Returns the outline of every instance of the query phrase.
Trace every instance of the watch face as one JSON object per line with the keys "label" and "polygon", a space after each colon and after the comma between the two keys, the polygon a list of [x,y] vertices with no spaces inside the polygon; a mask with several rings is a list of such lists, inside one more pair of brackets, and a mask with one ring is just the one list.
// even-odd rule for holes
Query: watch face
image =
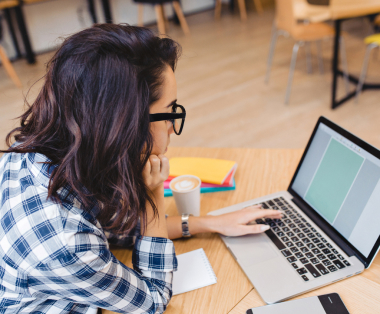
{"label": "watch face", "polygon": [[182,236],[185,237],[191,237],[191,235],[189,231],[188,222],[189,215],[185,214],[181,216],[182,220],[182,224],[181,222],[182,228]]}

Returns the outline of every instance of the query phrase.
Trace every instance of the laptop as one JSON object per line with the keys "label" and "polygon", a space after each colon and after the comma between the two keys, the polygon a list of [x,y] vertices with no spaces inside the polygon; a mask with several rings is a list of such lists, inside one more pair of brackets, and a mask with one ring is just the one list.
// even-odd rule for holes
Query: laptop
{"label": "laptop", "polygon": [[318,121],[287,191],[282,191],[211,212],[208,215],[218,215],[239,210],[251,205],[262,204],[264,208],[281,209],[285,214],[281,220],[260,219],[253,223],[270,225],[270,229],[266,233],[236,237],[220,236],[264,301],[268,304],[273,304],[360,273],[371,265],[380,247],[380,151],[327,119],[321,116]]}

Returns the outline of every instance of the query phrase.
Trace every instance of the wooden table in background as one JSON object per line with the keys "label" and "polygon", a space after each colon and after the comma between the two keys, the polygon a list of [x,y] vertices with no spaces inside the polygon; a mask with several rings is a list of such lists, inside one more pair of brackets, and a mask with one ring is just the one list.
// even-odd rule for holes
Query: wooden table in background
{"label": "wooden table in background", "polygon": [[[170,148],[167,154],[168,157],[203,157],[235,160],[238,164],[238,169],[235,177],[237,190],[217,193],[201,194],[201,215],[205,215],[211,211],[251,199],[282,190],[286,190],[302,154],[302,150],[284,149],[249,149],[227,148]],[[263,302],[239,266],[228,251],[219,236],[215,234],[200,234],[188,239],[174,240],[176,254],[182,254],[199,248],[203,248],[213,268],[218,280],[217,284],[182,294],[173,297],[165,313],[174,314],[209,314],[244,313],[250,307],[263,306]],[[380,258],[377,257],[371,268],[360,275],[315,291],[300,297],[331,292],[339,292],[351,313],[375,313],[380,311]],[[132,251],[125,249],[116,249],[112,251],[117,258],[128,266],[132,268],[131,259]],[[166,211],[168,215],[176,215],[176,210],[173,198],[166,198]],[[109,310],[102,313],[111,314]]]}

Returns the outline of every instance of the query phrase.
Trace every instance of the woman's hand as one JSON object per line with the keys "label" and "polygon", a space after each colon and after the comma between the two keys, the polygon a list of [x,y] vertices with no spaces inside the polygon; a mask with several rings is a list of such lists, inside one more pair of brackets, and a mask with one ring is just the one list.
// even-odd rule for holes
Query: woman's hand
{"label": "woman's hand", "polygon": [[253,206],[250,206],[234,212],[225,214],[218,216],[213,216],[212,227],[213,231],[222,234],[226,236],[240,236],[248,234],[261,233],[269,229],[269,226],[261,224],[254,224],[250,225],[249,223],[253,222],[257,219],[262,218],[281,219],[283,215],[281,211],[277,210],[263,209],[261,205],[257,205]]}
{"label": "woman's hand", "polygon": [[169,162],[168,158],[164,155],[160,154],[161,155],[150,155],[150,156],[144,168],[143,173],[144,181],[147,187],[152,191],[153,191],[162,185],[164,181],[168,178],[169,174]]}

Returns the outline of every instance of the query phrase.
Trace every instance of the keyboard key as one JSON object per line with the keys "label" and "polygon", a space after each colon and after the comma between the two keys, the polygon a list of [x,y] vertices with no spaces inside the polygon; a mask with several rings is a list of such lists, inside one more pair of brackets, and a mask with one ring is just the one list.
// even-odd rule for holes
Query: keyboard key
{"label": "keyboard key", "polygon": [[305,218],[301,218],[301,221],[306,223],[307,222]]}
{"label": "keyboard key", "polygon": [[298,260],[293,256],[291,256],[286,259],[291,263],[295,262],[296,261]]}
{"label": "keyboard key", "polygon": [[278,206],[282,206],[285,205],[281,202],[277,202],[277,203]]}
{"label": "keyboard key", "polygon": [[307,246],[310,250],[311,249],[315,248],[315,245],[312,243],[308,243]]}
{"label": "keyboard key", "polygon": [[294,263],[290,264],[295,268],[293,269],[298,269],[298,267],[296,263]]}
{"label": "keyboard key", "polygon": [[351,266],[351,265],[348,261],[344,260],[343,259],[343,263],[347,266]]}
{"label": "keyboard key", "polygon": [[302,247],[301,249],[300,247],[301,252],[306,253],[310,251],[305,247]]}
{"label": "keyboard key", "polygon": [[282,211],[283,210],[287,210],[287,207],[285,206],[281,206]]}
{"label": "keyboard key", "polygon": [[305,254],[307,258],[312,259],[310,258],[314,258],[314,255],[310,252],[309,252]]}
{"label": "keyboard key", "polygon": [[312,249],[312,252],[317,255],[318,254],[320,253],[320,250],[316,248]]}
{"label": "keyboard key", "polygon": [[297,210],[293,208],[292,207],[293,213],[297,214]]}
{"label": "keyboard key", "polygon": [[292,219],[296,219],[296,216],[293,214],[292,213],[289,217]]}
{"label": "keyboard key", "polygon": [[341,255],[339,254],[337,255],[340,260],[344,260],[344,257]]}
{"label": "keyboard key", "polygon": [[284,219],[284,222],[288,224],[292,222],[290,219]]}
{"label": "keyboard key", "polygon": [[295,253],[295,256],[299,259],[305,256],[300,252],[296,252],[298,253]]}
{"label": "keyboard key", "polygon": [[309,233],[310,231],[310,229],[306,228],[305,228],[301,230],[305,233]]}
{"label": "keyboard key", "polygon": [[291,241],[285,243],[287,247],[291,247],[294,246],[293,242],[289,242]]}
{"label": "keyboard key", "polygon": [[298,248],[294,247],[290,248],[290,250],[294,253],[295,253],[299,252]]}
{"label": "keyboard key", "polygon": [[330,272],[334,272],[338,270],[333,264],[332,266],[328,266],[328,268]]}
{"label": "keyboard key", "polygon": [[284,256],[287,257],[292,255],[290,251],[286,249],[281,251]]}
{"label": "keyboard key", "polygon": [[285,246],[276,235],[270,228],[269,230],[265,231],[266,234],[272,241],[277,247],[280,250],[287,248]]}
{"label": "keyboard key", "polygon": [[267,209],[269,209],[269,207],[266,203],[262,202],[264,203],[260,203],[262,204],[262,208]]}
{"label": "keyboard key", "polygon": [[279,222],[277,225],[281,227],[284,227],[286,225],[282,222]]}
{"label": "keyboard key", "polygon": [[276,198],[272,200],[277,203],[281,201],[280,200],[279,198]]}
{"label": "keyboard key", "polygon": [[289,238],[285,236],[281,237],[281,240],[284,242],[288,242],[289,240]]}
{"label": "keyboard key", "polygon": [[323,243],[327,243],[327,240],[323,238],[321,238],[321,240]]}
{"label": "keyboard key", "polygon": [[281,230],[279,227],[273,227],[273,231],[277,233],[278,232]]}
{"label": "keyboard key", "polygon": [[333,253],[335,254],[339,254],[339,253],[336,249],[332,249]]}
{"label": "keyboard key", "polygon": [[300,238],[305,238],[305,235],[302,233],[300,233],[296,235]]}
{"label": "keyboard key", "polygon": [[300,214],[297,214],[297,217],[302,218],[304,217]]}
{"label": "keyboard key", "polygon": [[300,229],[296,228],[295,228],[292,230],[296,233],[300,233],[301,232]]}
{"label": "keyboard key", "polygon": [[325,248],[325,245],[323,243],[319,243],[318,245],[317,243],[317,247],[321,249]]}
{"label": "keyboard key", "polygon": [[294,223],[299,224],[297,223],[301,223],[302,222],[298,219],[294,219],[294,221],[293,219]]}
{"label": "keyboard key", "polygon": [[290,229],[288,227],[284,227],[281,229],[285,232],[288,232]]}
{"label": "keyboard key", "polygon": [[317,257],[321,260],[323,260],[327,258],[322,254],[318,254]]}
{"label": "keyboard key", "polygon": [[290,210],[285,210],[285,213],[289,215],[293,214],[292,213],[292,211]]}
{"label": "keyboard key", "polygon": [[326,244],[327,247],[332,249],[333,247],[332,248],[331,244],[327,243]]}
{"label": "keyboard key", "polygon": [[333,254],[329,254],[328,257],[331,261],[332,260],[336,259],[336,256]]}
{"label": "keyboard key", "polygon": [[322,237],[320,233],[316,232],[316,236],[318,237]]}
{"label": "keyboard key", "polygon": [[302,229],[303,228],[305,228],[305,225],[303,223],[299,223],[301,224],[298,224],[298,227]]}
{"label": "keyboard key", "polygon": [[315,265],[318,270],[319,270],[322,275],[325,275],[329,273],[329,272],[322,264],[318,264],[316,265]]}
{"label": "keyboard key", "polygon": [[312,258],[310,261],[314,264],[320,263],[318,262],[320,261],[316,258]]}
{"label": "keyboard key", "polygon": [[310,230],[311,228],[312,232],[317,232],[315,228],[311,227]]}
{"label": "keyboard key", "polygon": [[312,264],[308,264],[304,265],[307,269],[312,275],[315,279],[316,278],[321,276],[319,272],[315,268]]}
{"label": "keyboard key", "polygon": [[269,222],[269,226],[271,227],[275,227],[276,225],[277,224],[273,221],[271,222]]}
{"label": "keyboard key", "polygon": [[287,234],[289,237],[293,237],[294,235],[294,233],[292,232],[287,232]]}
{"label": "keyboard key", "polygon": [[305,280],[303,281],[309,281],[308,277],[305,275],[300,276]]}
{"label": "keyboard key", "polygon": [[303,238],[302,240],[305,244],[310,243],[310,240],[307,238]]}
{"label": "keyboard key", "polygon": [[310,229],[312,227],[310,223],[306,223],[306,227],[307,225]]}
{"label": "keyboard key", "polygon": [[276,234],[280,237],[282,237],[286,235],[282,232],[279,232]]}
{"label": "keyboard key", "polygon": [[275,206],[275,203],[271,200],[267,202],[269,204],[267,205],[274,206]]}
{"label": "keyboard key", "polygon": [[326,266],[328,266],[332,264],[329,260],[325,259],[327,260],[323,260],[322,263]]}
{"label": "keyboard key", "polygon": [[272,209],[277,210],[279,210],[279,207],[277,206],[272,206]]}
{"label": "keyboard key", "polygon": [[302,247],[303,245],[303,243],[301,242],[297,242],[294,244],[298,247]]}
{"label": "keyboard key", "polygon": [[296,225],[292,223],[288,225],[288,226],[293,229],[297,226]]}
{"label": "keyboard key", "polygon": [[297,272],[301,275],[305,274],[306,272],[307,274],[307,270],[304,268],[300,268],[296,270],[298,271]]}
{"label": "keyboard key", "polygon": [[313,238],[316,236],[312,233],[308,233],[307,235],[309,238]]}
{"label": "keyboard key", "polygon": [[323,253],[327,255],[328,254],[330,254],[332,252],[328,249],[326,248],[322,250]]}
{"label": "keyboard key", "polygon": [[296,237],[291,237],[291,239],[293,242],[297,242],[300,240]]}
{"label": "keyboard key", "polygon": [[347,267],[341,262],[341,261],[336,259],[337,260],[333,260],[333,262],[339,270],[340,269]]}
{"label": "keyboard key", "polygon": [[321,241],[317,238],[313,238],[312,240],[315,244],[320,242]]}

